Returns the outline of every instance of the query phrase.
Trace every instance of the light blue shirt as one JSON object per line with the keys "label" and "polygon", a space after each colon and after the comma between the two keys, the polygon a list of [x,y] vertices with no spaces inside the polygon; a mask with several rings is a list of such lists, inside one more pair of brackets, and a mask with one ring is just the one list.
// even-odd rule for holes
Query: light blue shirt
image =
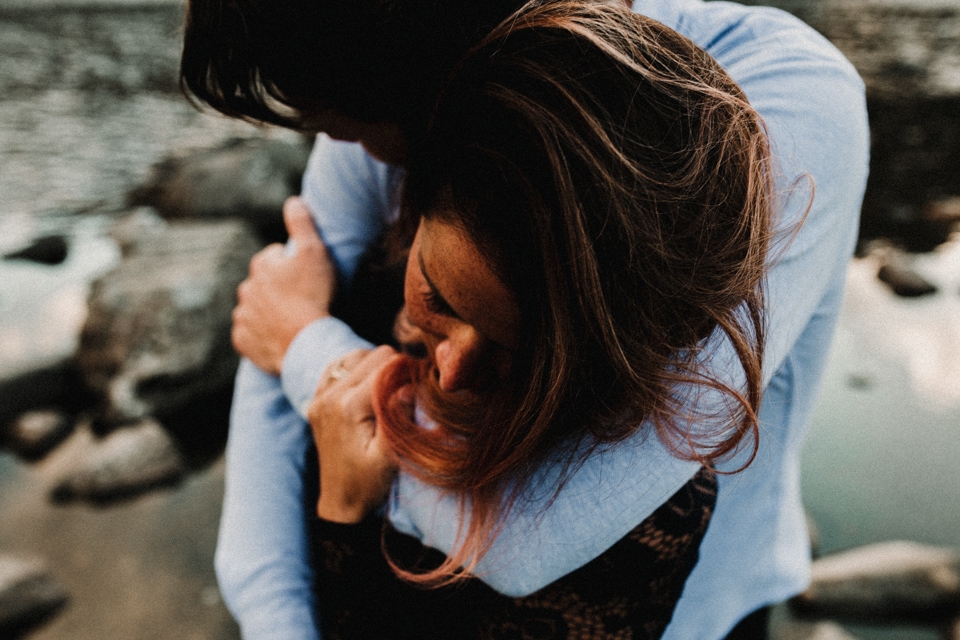
{"label": "light blue shirt", "polygon": [[[777,10],[695,0],[637,0],[634,10],[675,28],[711,53],[740,85],[765,121],[777,163],[781,204],[776,222],[778,232],[767,282],[768,340],[764,366],[766,388],[760,412],[760,449],[754,463],[742,473],[721,476],[717,506],[695,567],[664,637],[677,640],[722,638],[746,613],[799,592],[808,583],[809,551],[799,487],[799,455],[842,297],[845,271],[855,240],[867,169],[868,133],[862,83],[850,64],[823,38],[791,16]],[[305,328],[290,346],[279,381],[244,362],[239,370],[227,454],[226,492],[216,559],[217,574],[226,603],[240,622],[245,639],[318,639],[312,610],[306,534],[302,460],[310,437],[303,415],[326,365],[350,351],[367,345],[336,319],[323,319]],[[643,427],[633,437],[588,459],[545,511],[536,500],[515,511],[477,571],[481,578],[506,595],[527,595],[599,555],[660,506],[695,473],[698,465],[673,458]],[[363,250],[393,219],[392,198],[399,180],[399,171],[370,159],[358,145],[319,138],[304,179],[304,194],[344,279],[348,281]],[[395,527],[446,553],[453,549],[459,527],[457,504],[433,488],[401,473],[390,496],[388,515]],[[723,379],[736,383],[738,373],[728,344],[717,339],[709,353],[708,366]],[[547,487],[556,470],[548,467],[541,473]]]}

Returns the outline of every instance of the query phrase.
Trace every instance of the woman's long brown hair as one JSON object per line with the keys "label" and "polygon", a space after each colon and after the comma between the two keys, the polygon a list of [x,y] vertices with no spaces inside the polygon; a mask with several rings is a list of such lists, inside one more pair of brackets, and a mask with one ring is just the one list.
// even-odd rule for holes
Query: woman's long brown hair
{"label": "woman's long brown hair", "polygon": [[[468,398],[439,391],[432,363],[405,362],[383,376],[376,395],[381,424],[406,470],[460,498],[461,540],[442,566],[425,574],[394,567],[404,578],[437,585],[459,579],[487,552],[516,500],[560,486],[536,487],[536,472],[546,464],[561,465],[564,479],[598,447],[612,446],[642,429],[651,430],[676,456],[710,465],[748,446],[756,454],[764,335],[763,283],[773,208],[771,164],[764,126],[740,89],[708,54],[670,28],[617,6],[586,2],[531,2],[494,31],[456,68],[437,104],[426,139],[412,147],[404,196],[404,216],[413,224],[421,216],[453,225],[477,243],[495,271],[516,295],[522,311],[521,345],[508,375],[485,394]],[[418,428],[391,396],[397,385],[410,380],[418,385],[418,403],[437,424],[433,429]],[[734,363],[707,361],[721,340],[733,345]]]}

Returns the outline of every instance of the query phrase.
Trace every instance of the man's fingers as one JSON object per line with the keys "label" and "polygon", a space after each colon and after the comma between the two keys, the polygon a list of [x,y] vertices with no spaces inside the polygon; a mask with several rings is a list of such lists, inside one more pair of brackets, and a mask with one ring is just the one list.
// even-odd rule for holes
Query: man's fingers
{"label": "man's fingers", "polygon": [[262,249],[251,258],[249,269],[251,276],[256,276],[270,263],[282,259],[285,255],[284,246],[278,243],[273,243]]}
{"label": "man's fingers", "polygon": [[322,245],[310,212],[303,200],[298,197],[290,197],[285,202],[283,208],[283,216],[286,228],[290,237],[294,240],[298,249],[317,244]]}

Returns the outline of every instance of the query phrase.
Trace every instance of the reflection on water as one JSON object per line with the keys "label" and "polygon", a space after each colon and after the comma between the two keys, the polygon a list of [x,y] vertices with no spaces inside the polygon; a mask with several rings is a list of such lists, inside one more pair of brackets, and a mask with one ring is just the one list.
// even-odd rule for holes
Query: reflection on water
{"label": "reflection on water", "polygon": [[[897,298],[875,278],[877,264],[869,259],[856,260],[850,267],[845,305],[824,382],[821,400],[807,442],[803,464],[804,499],[819,527],[824,552],[890,539],[906,539],[955,547],[960,545],[960,475],[956,470],[960,454],[960,240],[955,239],[935,253],[919,256],[915,269],[940,288],[938,295],[919,299]],[[858,627],[860,637],[878,640],[885,638],[937,638],[935,632],[913,633],[903,629],[873,633]]]}
{"label": "reflection on water", "polygon": [[86,316],[86,303],[90,282],[116,264],[119,259],[119,250],[115,243],[102,235],[104,221],[97,217],[63,219],[11,216],[0,219],[0,255],[19,248],[31,238],[53,231],[68,237],[68,254],[63,263],[53,266],[22,260],[0,260],[0,375],[6,378],[58,362],[69,356],[75,349],[78,335]]}

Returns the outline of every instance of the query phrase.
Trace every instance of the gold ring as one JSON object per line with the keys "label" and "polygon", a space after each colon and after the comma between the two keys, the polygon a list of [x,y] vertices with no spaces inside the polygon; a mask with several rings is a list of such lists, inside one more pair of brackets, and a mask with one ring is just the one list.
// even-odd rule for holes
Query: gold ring
{"label": "gold ring", "polygon": [[328,376],[329,384],[340,380],[347,375],[349,371],[346,367],[343,360],[341,358]]}

